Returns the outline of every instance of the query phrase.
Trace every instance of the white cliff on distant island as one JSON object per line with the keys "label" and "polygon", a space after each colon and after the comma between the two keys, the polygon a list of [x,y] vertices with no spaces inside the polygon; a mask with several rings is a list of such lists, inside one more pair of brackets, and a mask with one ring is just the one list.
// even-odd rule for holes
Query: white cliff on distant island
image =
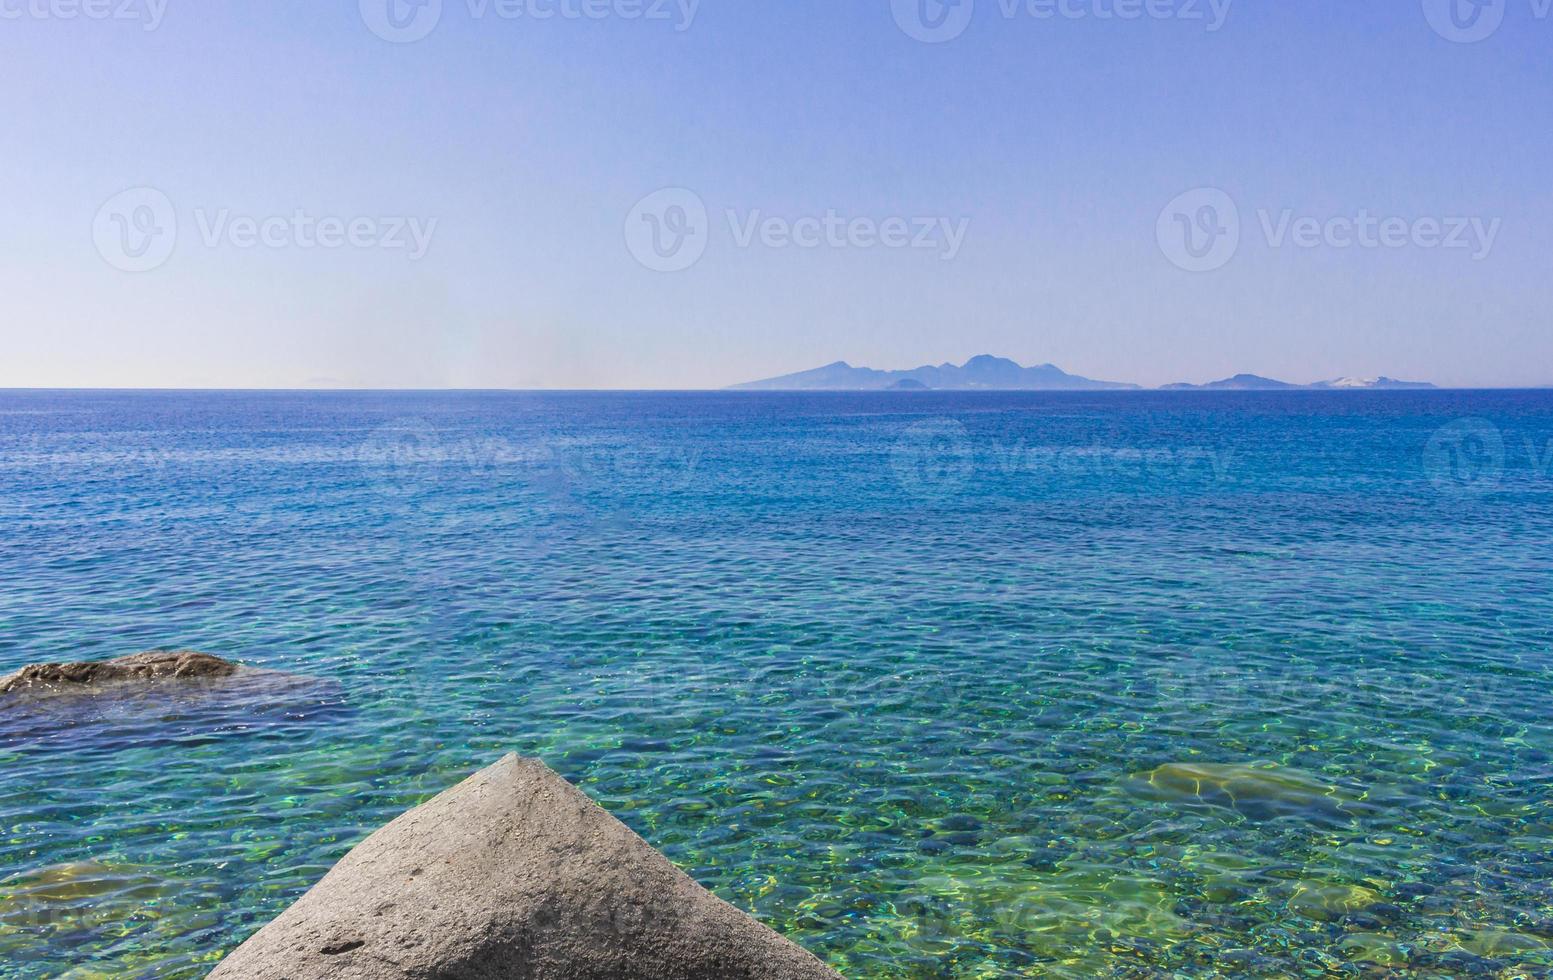
{"label": "white cliff on distant island", "polygon": [[1347,377],[1315,384],[1310,387],[1324,389],[1435,389],[1433,384],[1421,382],[1406,382],[1382,376],[1375,378],[1363,378]]}

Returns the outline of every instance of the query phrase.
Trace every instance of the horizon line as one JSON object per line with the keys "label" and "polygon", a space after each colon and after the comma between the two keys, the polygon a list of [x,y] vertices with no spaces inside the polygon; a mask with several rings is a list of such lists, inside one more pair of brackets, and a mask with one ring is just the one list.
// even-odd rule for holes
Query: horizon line
{"label": "horizon line", "polygon": [[713,388],[597,388],[403,387],[327,387],[150,386],[146,387],[100,386],[0,386],[0,393],[96,392],[101,393],[305,393],[328,394],[373,393],[522,394],[709,394],[713,393],[746,396],[781,394],[879,394],[907,396],[933,394],[1069,394],[1073,395],[1200,394],[1276,394],[1287,393],[1394,394],[1478,391],[1548,391],[1553,385],[1462,386],[1436,385],[1426,388],[1322,388],[1291,383],[1287,388],[1208,388],[1199,384],[1184,388],[1165,386],[1140,386],[1092,389],[991,388],[925,388],[919,389],[793,388],[751,389],[741,385]]}

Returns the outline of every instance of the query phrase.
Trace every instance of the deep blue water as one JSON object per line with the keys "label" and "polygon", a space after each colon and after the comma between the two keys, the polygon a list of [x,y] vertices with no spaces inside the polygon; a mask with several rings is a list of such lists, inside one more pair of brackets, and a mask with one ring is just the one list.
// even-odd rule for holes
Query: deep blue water
{"label": "deep blue water", "polygon": [[795,938],[849,976],[1533,975],[1553,970],[1553,392],[969,394],[0,393],[0,673],[38,660],[93,659],[160,647],[192,648],[311,678],[280,690],[0,708],[0,977],[194,977],[293,900],[372,828],[510,750],[545,759],[715,892]]}

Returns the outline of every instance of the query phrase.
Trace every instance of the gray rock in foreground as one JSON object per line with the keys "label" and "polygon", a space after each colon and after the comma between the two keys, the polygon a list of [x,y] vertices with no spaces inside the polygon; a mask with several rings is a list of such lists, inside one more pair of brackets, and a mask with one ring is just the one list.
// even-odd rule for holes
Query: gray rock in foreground
{"label": "gray rock in foreground", "polygon": [[355,847],[300,900],[227,957],[210,976],[211,980],[477,980],[629,978],[644,980],[831,978],[839,976],[800,948],[706,891],[640,838],[542,763],[512,755],[396,819]]}
{"label": "gray rock in foreground", "polygon": [[90,690],[107,685],[129,682],[228,677],[243,669],[239,665],[211,655],[189,651],[151,651],[106,661],[33,664],[0,679],[0,695],[24,693],[65,693]]}

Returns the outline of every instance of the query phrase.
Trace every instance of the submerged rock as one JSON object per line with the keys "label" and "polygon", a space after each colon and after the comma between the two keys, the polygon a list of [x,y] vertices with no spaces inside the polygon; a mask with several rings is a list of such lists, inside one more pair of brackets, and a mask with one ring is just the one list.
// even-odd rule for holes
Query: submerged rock
{"label": "submerged rock", "polygon": [[1512,958],[1523,954],[1544,952],[1550,948],[1545,941],[1537,937],[1504,929],[1487,928],[1464,933],[1455,940],[1461,948],[1475,955],[1487,958]]}
{"label": "submerged rock", "polygon": [[106,927],[125,928],[177,889],[175,883],[147,867],[91,860],[44,867],[0,879],[0,962],[25,953],[27,942],[36,943],[39,936],[98,931]]}
{"label": "submerged rock", "polygon": [[71,950],[78,965],[58,975],[62,980],[89,980],[147,976],[186,975],[177,971],[207,961],[193,936],[212,934],[219,924],[220,887],[212,877],[190,877],[186,870],[123,862],[112,856],[35,868],[0,879],[0,976],[10,976],[4,965],[35,962],[41,950]]}
{"label": "submerged rock", "polygon": [[1233,809],[1257,819],[1293,814],[1328,815],[1349,809],[1355,802],[1338,788],[1308,774],[1290,769],[1237,764],[1171,763],[1132,778],[1133,788],[1141,795],[1163,800],[1199,802]]}
{"label": "submerged rock", "polygon": [[19,926],[59,921],[120,899],[123,904],[140,904],[164,894],[168,883],[151,869],[138,866],[115,865],[98,861],[84,861],[52,866],[22,873],[0,880],[0,924]]}
{"label": "submerged rock", "polygon": [[233,952],[211,974],[211,980],[387,980],[435,977],[612,978],[821,980],[838,976],[808,953],[705,890],[596,804],[541,763],[514,754],[387,824],[350,852],[299,901]]}
{"label": "submerged rock", "polygon": [[1382,967],[1398,968],[1404,965],[1408,958],[1408,946],[1385,934],[1367,933],[1350,933],[1337,946],[1337,953],[1350,962],[1372,964]]}
{"label": "submerged rock", "polygon": [[0,695],[31,693],[53,694],[93,689],[106,685],[130,682],[229,677],[243,669],[239,665],[211,655],[189,651],[153,651],[135,654],[107,661],[33,664],[0,679]]}
{"label": "submerged rock", "polygon": [[1309,918],[1324,921],[1333,921],[1366,909],[1380,902],[1381,896],[1372,889],[1361,885],[1313,881],[1301,881],[1296,884],[1288,902],[1288,907],[1291,911]]}
{"label": "submerged rock", "polygon": [[86,750],[192,744],[209,738],[287,736],[348,715],[351,710],[342,685],[336,680],[242,666],[204,653],[158,651],[93,663],[32,665],[0,680],[0,743],[13,750],[36,750],[78,753]]}
{"label": "submerged rock", "polygon": [[1168,943],[1188,934],[1192,925],[1176,913],[1177,899],[1166,885],[1149,877],[1115,873],[1090,866],[1024,879],[999,896],[995,885],[977,895],[977,903],[993,906],[992,920],[1009,932],[1028,937],[1027,941],[1052,950],[1077,951],[1101,932],[1134,940]]}

